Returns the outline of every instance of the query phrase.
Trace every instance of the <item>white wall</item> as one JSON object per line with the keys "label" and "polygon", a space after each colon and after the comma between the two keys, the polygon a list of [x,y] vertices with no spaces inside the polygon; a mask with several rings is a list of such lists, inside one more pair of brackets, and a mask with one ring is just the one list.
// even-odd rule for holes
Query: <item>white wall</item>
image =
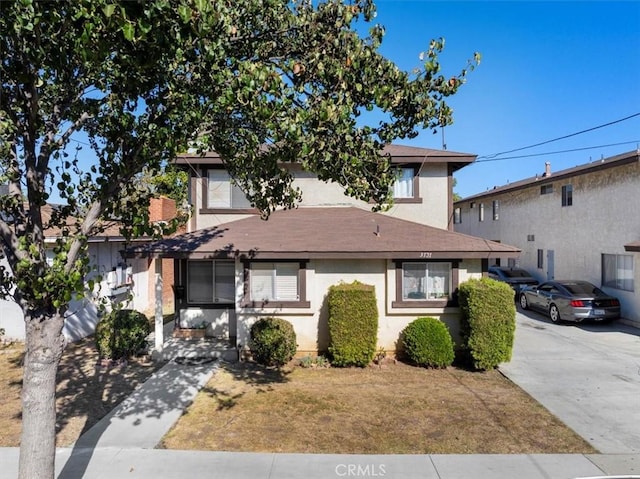
{"label": "white wall", "polygon": [[[88,292],[81,300],[72,300],[67,311],[63,332],[66,338],[71,341],[76,341],[92,334],[99,318],[99,314],[96,299],[109,295],[111,291],[104,278],[107,272],[122,261],[120,253],[124,246],[122,242],[95,242],[89,244],[88,251],[92,265],[97,265],[97,271],[90,274],[88,279],[94,277],[98,274],[103,275],[103,281],[97,285],[94,292]],[[144,311],[148,306],[149,297],[147,285],[148,281],[147,260],[128,260],[133,272],[133,283],[129,286],[134,295],[133,302],[126,304],[126,307]],[[24,317],[19,306],[10,300],[0,300],[0,327],[5,329],[6,339],[24,340]],[[118,301],[124,301],[127,294],[122,294],[113,298]],[[6,259],[2,264],[7,267]]]}

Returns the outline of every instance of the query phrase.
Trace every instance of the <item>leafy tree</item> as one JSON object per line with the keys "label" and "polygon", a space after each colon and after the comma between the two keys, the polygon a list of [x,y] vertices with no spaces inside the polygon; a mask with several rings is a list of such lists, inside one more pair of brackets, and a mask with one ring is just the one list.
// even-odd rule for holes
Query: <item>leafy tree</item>
{"label": "leafy tree", "polygon": [[[20,478],[53,477],[55,442],[55,377],[64,344],[62,332],[65,312],[73,296],[83,294],[88,270],[87,238],[99,232],[107,219],[118,219],[127,238],[152,233],[147,206],[153,189],[137,179],[143,170],[152,175],[188,146],[219,152],[231,174],[265,216],[278,205],[294,207],[300,195],[280,161],[298,161],[321,179],[339,182],[351,196],[387,206],[393,174],[387,158],[380,156],[381,147],[399,138],[415,136],[418,128],[434,128],[451,123],[451,111],[443,99],[455,93],[478,58],[454,77],[444,78],[438,60],[443,41],[432,41],[424,55],[424,68],[408,75],[378,53],[384,28],[374,25],[366,38],[358,34],[355,26],[372,20],[375,10],[371,0],[309,2],[305,0],[245,0],[237,3],[206,0],[60,0],[55,2],[18,0],[0,3],[1,59],[0,146],[0,180],[10,185],[8,194],[0,196],[0,246],[11,271],[1,271],[0,293],[15,300],[24,313],[26,336],[23,391],[23,428],[20,457]],[[45,232],[54,225],[63,231],[53,246],[53,261],[46,262]],[[44,219],[41,208],[54,192],[63,200],[49,221]],[[360,127],[355,118],[370,109],[384,113],[384,120]],[[88,140],[92,165],[72,142],[81,133]]]}

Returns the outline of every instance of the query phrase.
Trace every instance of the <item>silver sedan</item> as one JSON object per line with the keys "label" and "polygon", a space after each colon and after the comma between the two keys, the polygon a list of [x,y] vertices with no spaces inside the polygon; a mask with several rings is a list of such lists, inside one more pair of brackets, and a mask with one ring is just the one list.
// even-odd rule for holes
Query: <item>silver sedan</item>
{"label": "silver sedan", "polygon": [[554,323],[562,321],[571,321],[578,322],[586,320],[601,321],[609,321],[620,317],[620,304],[618,299],[605,293],[589,282],[577,280],[549,281],[536,286],[525,287],[521,292],[519,298],[519,304],[524,309],[534,309],[547,314]]}

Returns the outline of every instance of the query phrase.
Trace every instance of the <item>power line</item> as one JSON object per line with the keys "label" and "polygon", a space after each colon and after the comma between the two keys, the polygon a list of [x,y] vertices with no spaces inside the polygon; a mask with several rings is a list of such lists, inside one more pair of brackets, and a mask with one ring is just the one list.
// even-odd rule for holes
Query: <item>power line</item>
{"label": "power line", "polygon": [[484,159],[479,159],[474,163],[497,161],[525,158],[558,154],[574,152],[595,149],[617,146],[629,144],[640,144],[640,140],[634,140],[632,141],[602,145],[585,147],[572,149],[549,152],[514,156],[498,158],[494,158],[478,157],[481,158],[486,158]]}
{"label": "power line", "polygon": [[484,158],[488,160],[496,158],[498,156],[523,150],[532,148],[554,142],[568,138],[582,134],[602,128],[628,120],[635,117],[640,116],[640,112],[628,116],[614,121],[613,121],[587,129],[577,132],[541,142],[531,145],[506,151],[498,153],[487,155],[482,155],[477,158]]}

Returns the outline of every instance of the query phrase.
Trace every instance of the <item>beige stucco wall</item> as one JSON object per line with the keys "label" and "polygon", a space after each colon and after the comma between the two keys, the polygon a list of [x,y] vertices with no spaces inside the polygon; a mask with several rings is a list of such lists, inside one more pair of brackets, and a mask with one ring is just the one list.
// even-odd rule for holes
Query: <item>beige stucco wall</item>
{"label": "beige stucco wall", "polygon": [[[395,267],[392,261],[382,260],[311,260],[307,265],[306,273],[307,285],[307,299],[310,303],[310,308],[290,309],[236,309],[237,326],[237,343],[244,348],[249,342],[251,325],[261,317],[268,316],[280,317],[292,323],[296,331],[298,346],[298,356],[326,350],[328,346],[327,315],[326,296],[330,286],[343,282],[349,283],[355,280],[375,286],[377,297],[379,317],[378,346],[391,353],[396,350],[396,343],[403,328],[410,322],[420,316],[431,316],[439,318],[447,324],[454,340],[459,341],[459,308],[455,308],[394,309],[391,304],[395,295]],[[459,271],[460,282],[482,276],[480,259],[460,262]],[[193,308],[185,317],[211,320],[217,313],[202,312],[197,308]],[[242,295],[242,268],[238,265],[238,290],[237,305]],[[223,325],[216,322],[216,329],[225,329]]]}
{"label": "beige stucco wall", "polygon": [[[385,214],[398,218],[429,225],[447,230],[449,222],[448,206],[449,202],[449,183],[446,163],[439,164],[425,164],[420,168],[419,177],[419,194],[422,199],[422,203],[397,203]],[[369,210],[373,205],[353,198],[346,195],[342,186],[332,182],[323,182],[317,179],[316,175],[302,170],[297,164],[290,168],[295,176],[294,185],[302,190],[302,201],[300,206],[313,207],[340,206],[354,206]],[[191,229],[200,229],[215,226],[251,216],[246,214],[220,214],[202,213],[204,180],[196,179],[196,186],[193,190],[194,220],[191,225]]]}
{"label": "beige stucco wall", "polygon": [[[455,225],[455,231],[500,241],[522,248],[519,265],[528,270],[541,281],[552,277],[558,279],[582,279],[601,285],[601,268],[602,254],[625,254],[634,256],[635,292],[630,292],[609,288],[602,288],[621,299],[623,317],[640,324],[640,254],[625,252],[623,245],[640,239],[640,164],[633,163],[552,182],[554,192],[541,196],[539,183],[521,190],[486,196],[475,200],[476,208],[470,210],[469,201],[461,201],[462,222]],[[565,207],[561,206],[562,185],[572,184],[573,190],[573,205]],[[498,221],[492,221],[491,206],[493,199],[500,200],[500,216]],[[485,222],[478,222],[478,204],[485,202]],[[540,248],[544,253],[544,268],[537,268],[537,252]],[[553,250],[553,269],[549,266],[548,253]],[[528,235],[533,235],[533,241],[528,240]]]}

